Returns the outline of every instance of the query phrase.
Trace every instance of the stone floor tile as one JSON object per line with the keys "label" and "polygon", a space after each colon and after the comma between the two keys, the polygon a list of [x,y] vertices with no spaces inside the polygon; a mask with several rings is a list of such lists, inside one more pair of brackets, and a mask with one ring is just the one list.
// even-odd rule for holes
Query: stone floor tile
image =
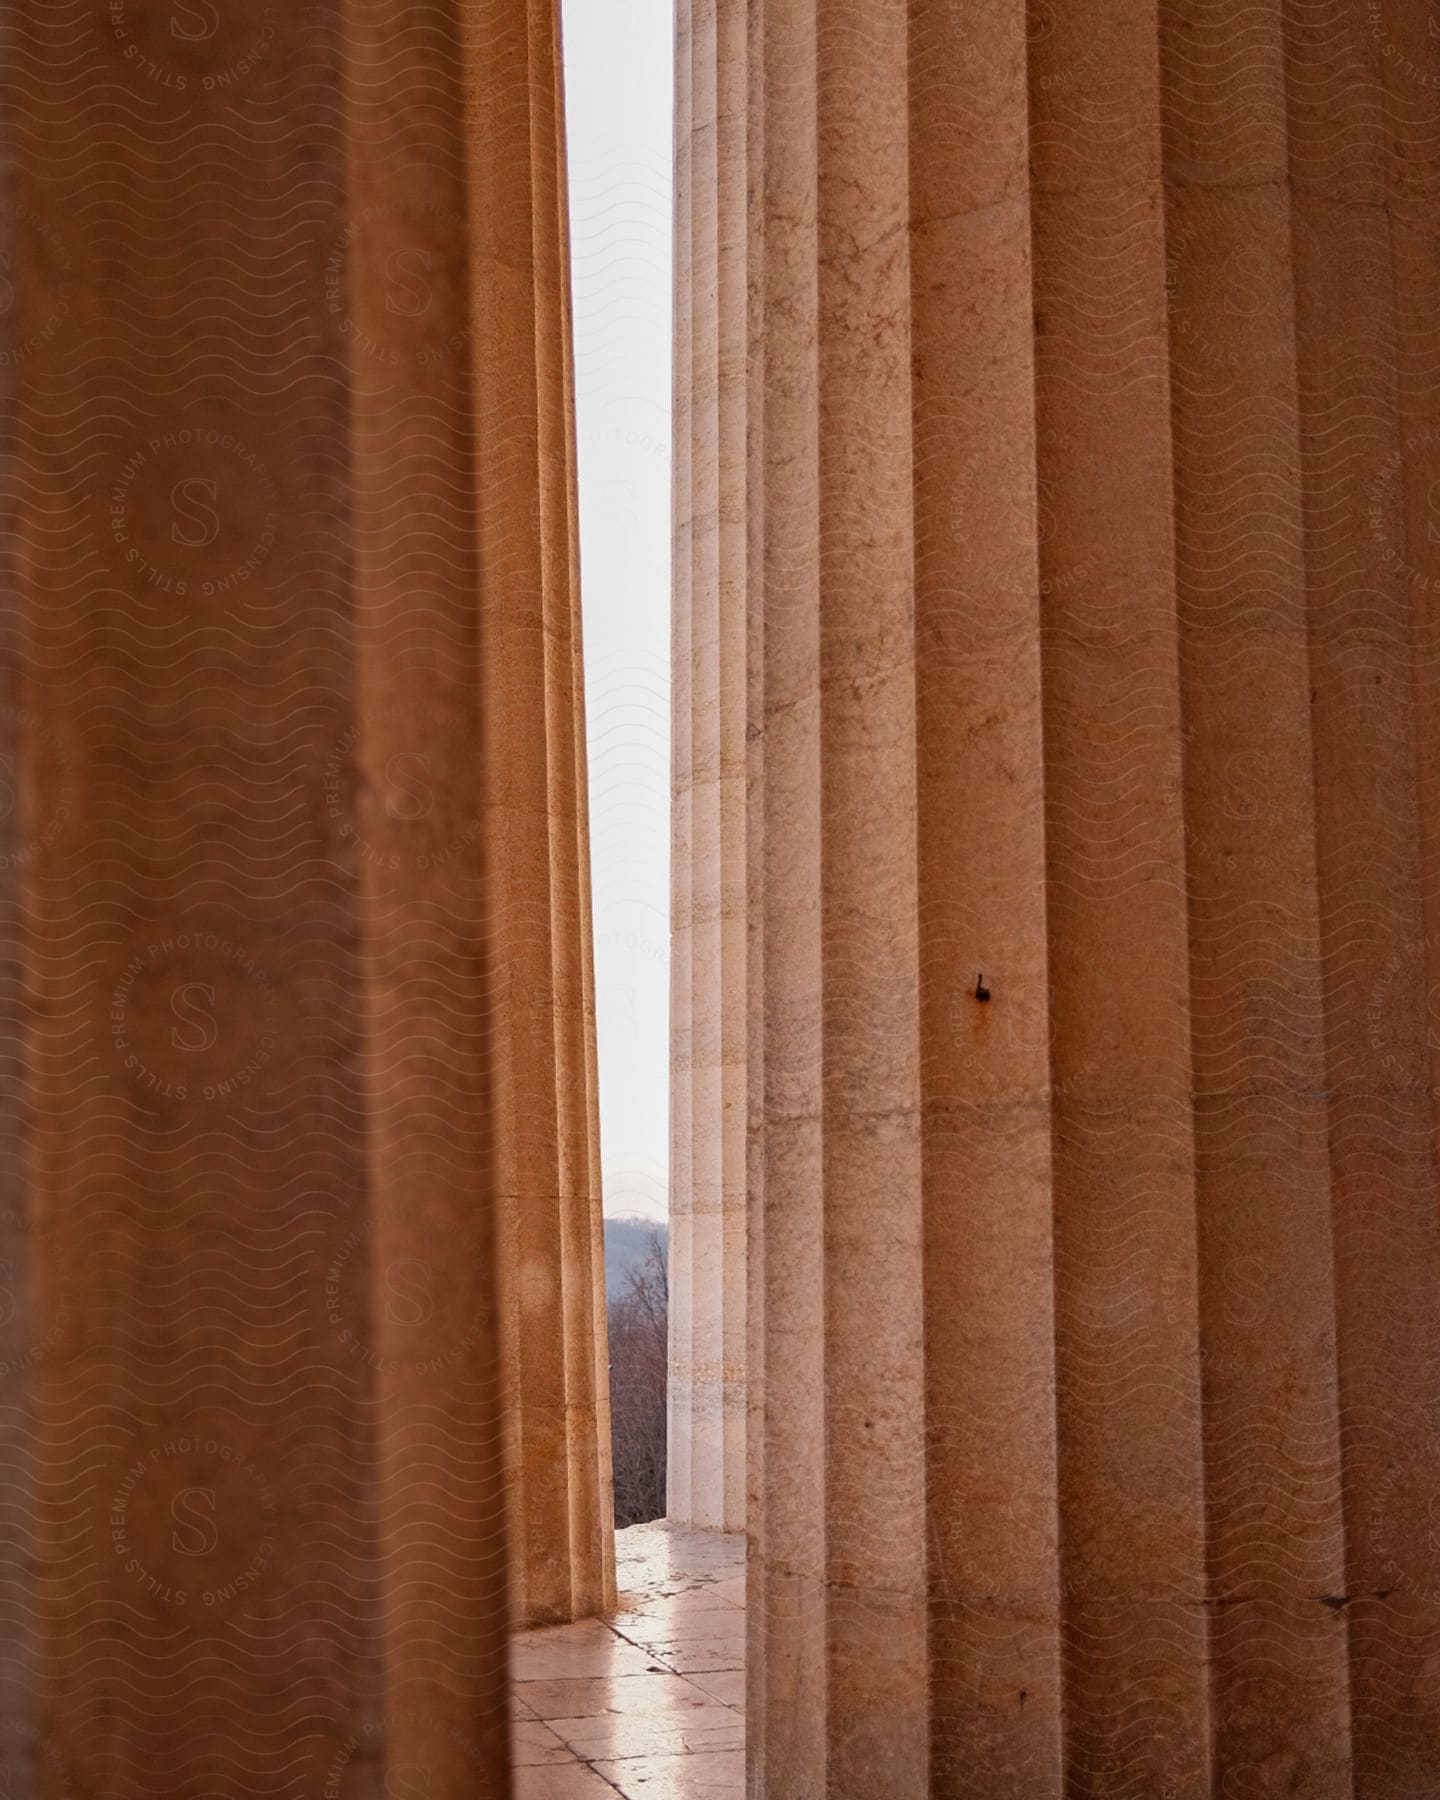
{"label": "stone floor tile", "polygon": [[744,1756],[740,1750],[687,1755],[646,1757],[598,1764],[599,1771],[626,1800],[738,1800],[744,1793]]}
{"label": "stone floor tile", "polygon": [[517,1688],[518,1702],[526,1707],[529,1715],[548,1720],[558,1718],[576,1719],[608,1714],[625,1716],[654,1714],[706,1705],[714,1697],[698,1691],[698,1684],[668,1671],[659,1673],[634,1674],[612,1679],[597,1677],[521,1682]]}
{"label": "stone floor tile", "polygon": [[742,1669],[692,1673],[683,1678],[704,1694],[718,1700],[725,1705],[743,1711],[745,1702],[745,1671]]}
{"label": "stone floor tile", "polygon": [[565,1637],[561,1634],[576,1632],[577,1627],[565,1626],[520,1634],[512,1646],[511,1680],[521,1682],[584,1677],[615,1677],[645,1673],[652,1665],[652,1658],[645,1651],[601,1627],[596,1635]]}
{"label": "stone floor tile", "polygon": [[[517,1768],[514,1772],[513,1791],[514,1800],[616,1800],[617,1788],[594,1771],[577,1762],[567,1767],[534,1766]],[[743,1789],[737,1789],[731,1800],[737,1800]]]}
{"label": "stone floor tile", "polygon": [[717,1636],[666,1644],[646,1646],[648,1654],[674,1672],[685,1675],[724,1670],[744,1670],[745,1650],[743,1637],[723,1637]]}
{"label": "stone floor tile", "polygon": [[744,1618],[737,1608],[725,1607],[695,1611],[637,1612],[618,1615],[613,1622],[614,1631],[631,1641],[647,1643],[692,1640],[703,1637],[744,1638]]}
{"label": "stone floor tile", "polygon": [[730,1708],[714,1702],[707,1706],[664,1713],[554,1720],[548,1728],[580,1759],[591,1764],[614,1759],[744,1749],[744,1719]]}
{"label": "stone floor tile", "polygon": [[517,1766],[572,1764],[576,1759],[562,1738],[547,1724],[537,1720],[518,1720],[511,1723],[511,1761]]}
{"label": "stone floor tile", "polygon": [[718,1584],[655,1594],[630,1593],[628,1603],[617,1612],[614,1622],[621,1623],[634,1614],[654,1617],[700,1615],[719,1612],[743,1612],[743,1603],[738,1603],[721,1592]]}

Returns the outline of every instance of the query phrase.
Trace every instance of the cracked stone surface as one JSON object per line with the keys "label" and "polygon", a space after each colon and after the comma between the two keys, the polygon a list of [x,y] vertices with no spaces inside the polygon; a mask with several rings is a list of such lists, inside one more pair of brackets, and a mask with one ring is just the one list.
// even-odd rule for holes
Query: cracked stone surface
{"label": "cracked stone surface", "polygon": [[698,1531],[660,1521],[616,1533],[619,1603],[612,1617],[522,1632],[512,1645],[512,1746],[517,1800],[721,1800],[738,1800],[744,1790],[744,1536]]}

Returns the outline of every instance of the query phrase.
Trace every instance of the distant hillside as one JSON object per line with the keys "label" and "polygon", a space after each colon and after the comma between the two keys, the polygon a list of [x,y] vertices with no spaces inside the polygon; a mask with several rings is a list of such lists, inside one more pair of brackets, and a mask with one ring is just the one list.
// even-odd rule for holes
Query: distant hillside
{"label": "distant hillside", "polygon": [[668,1227],[648,1219],[633,1217],[606,1217],[604,1221],[604,1239],[606,1270],[607,1296],[613,1299],[624,1289],[627,1271],[642,1262],[648,1250],[651,1234],[658,1232],[662,1246],[668,1246]]}

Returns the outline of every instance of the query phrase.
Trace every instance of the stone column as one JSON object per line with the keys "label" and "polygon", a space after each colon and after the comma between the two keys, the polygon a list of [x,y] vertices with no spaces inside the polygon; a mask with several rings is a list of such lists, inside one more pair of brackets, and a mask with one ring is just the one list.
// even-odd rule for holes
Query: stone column
{"label": "stone column", "polygon": [[681,1523],[734,1531],[745,1524],[746,867],[745,160],[746,51],[743,9],[702,1],[678,9],[675,278],[676,282],[673,646],[672,1034],[668,1515]]}
{"label": "stone column", "polygon": [[20,797],[0,863],[21,931],[0,980],[7,1012],[23,986],[26,1165],[5,1157],[6,1286],[3,1429],[28,1428],[34,1465],[8,1464],[3,1498],[20,1586],[7,1582],[7,1757],[17,1795],[503,1795],[508,1561],[519,1614],[572,1617],[606,1597],[604,1430],[584,865],[553,10],[546,4],[215,8],[121,3],[80,13],[24,6],[12,24],[8,158],[14,287],[4,360],[15,396],[6,492],[19,594],[2,712]]}
{"label": "stone column", "polygon": [[489,889],[492,1044],[499,1175],[499,1237],[515,1620],[529,1626],[595,1615],[614,1601],[608,1354],[605,1321],[586,769],[584,746],[571,328],[557,0],[527,0],[504,7],[462,6],[469,88],[465,118],[472,281],[475,485],[480,551],[482,790]]}
{"label": "stone column", "polygon": [[[751,1793],[1023,1800],[1418,1795],[1434,1780],[1440,1575],[1430,1509],[1440,1457],[1440,1245],[1436,1153],[1440,936],[1435,333],[1440,50],[1420,6],[1330,10],[1093,0],[1053,9],[1008,0],[721,0],[717,36],[748,34],[750,942]],[[727,440],[695,377],[689,456],[699,469]],[[693,206],[725,207],[693,179]]]}

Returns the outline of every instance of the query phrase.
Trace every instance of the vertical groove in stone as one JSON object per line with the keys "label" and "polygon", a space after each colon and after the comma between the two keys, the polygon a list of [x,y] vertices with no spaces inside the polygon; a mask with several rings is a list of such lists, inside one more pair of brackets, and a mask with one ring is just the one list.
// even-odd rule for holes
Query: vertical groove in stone
{"label": "vertical groove in stone", "polygon": [[[1386,135],[1386,188],[1396,300],[1395,336],[1402,459],[1393,473],[1375,483],[1366,502],[1372,530],[1385,529],[1384,561],[1402,569],[1409,592],[1410,676],[1417,760],[1424,915],[1426,1033],[1436,1140],[1440,1143],[1440,758],[1434,751],[1440,740],[1440,437],[1440,348],[1435,327],[1440,291],[1440,160],[1430,151],[1440,103],[1440,39],[1419,17],[1368,21],[1372,37],[1381,35]],[[1393,528],[1380,528],[1378,517],[1397,518]]]}
{"label": "vertical groove in stone", "polygon": [[1161,5],[1167,248],[1172,289],[1171,372],[1181,676],[1185,724],[1184,808],[1190,890],[1190,985],[1204,1394],[1213,1784],[1222,1792],[1283,1766],[1296,1788],[1335,1800],[1351,1791],[1344,1609],[1324,1600],[1344,1593],[1344,1551],[1340,1489],[1319,877],[1316,860],[1317,796],[1307,612],[1295,278],[1280,1],[1242,11],[1228,0]]}
{"label": "vertical groove in stone", "polygon": [[[924,1354],[931,1782],[937,1790],[979,1796],[1001,1790],[1037,1800],[1058,1790],[1061,1712],[1055,1529],[1054,1348],[1044,792],[1038,565],[1034,530],[1036,462],[1024,4],[990,0],[963,12],[937,4],[911,9],[908,202],[915,531],[914,666],[918,792],[918,980],[922,1026]],[[908,1773],[903,1792],[927,1791]]]}
{"label": "vertical groove in stone", "polygon": [[[1433,1783],[1440,1694],[1430,1672],[1440,1595],[1434,1496],[1440,1489],[1440,1353],[1436,1347],[1435,1166],[1426,1173],[1419,1134],[1427,1124],[1432,1145],[1440,1146],[1440,369],[1440,154],[1440,39],[1424,9],[1370,9],[1365,14],[1371,57],[1380,63],[1383,178],[1394,294],[1396,427],[1389,453],[1359,495],[1376,585],[1398,581],[1405,604],[1391,587],[1387,632],[1402,637],[1378,686],[1405,683],[1411,720],[1396,731],[1412,739],[1415,771],[1418,896],[1407,892],[1405,919],[1378,970],[1374,993],[1367,994],[1362,1038],[1372,1080],[1387,1091],[1391,1110],[1404,1106],[1404,1136],[1395,1142],[1384,1129],[1384,1161],[1401,1149],[1418,1188],[1407,1207],[1384,1200],[1396,1267],[1365,1232],[1364,1212],[1357,1208],[1352,1229],[1397,1316],[1404,1344],[1393,1347],[1375,1317],[1354,1347],[1363,1369],[1344,1359],[1346,1474],[1356,1612],[1351,1628],[1357,1800],[1380,1800],[1401,1787],[1391,1776],[1393,1757],[1413,1794]],[[1352,1443],[1360,1444],[1373,1466],[1367,1507],[1354,1492]],[[1352,1407],[1362,1380],[1368,1418]]]}
{"label": "vertical groove in stone", "polygon": [[825,1333],[820,1009],[819,496],[817,481],[816,17],[813,0],[772,0],[764,15],[759,81],[765,148],[761,199],[764,308],[763,384],[749,410],[762,435],[764,532],[759,571],[764,609],[760,702],[765,762],[761,798],[764,865],[757,875],[764,934],[762,986],[751,998],[763,1025],[763,1225],[750,1285],[763,1288],[764,1558],[749,1562],[748,1634],[763,1641],[765,1682],[752,1741],[764,1745],[764,1767],[751,1768],[752,1791],[801,1795],[827,1793],[830,1664],[826,1649]]}
{"label": "vertical groove in stone", "polygon": [[[595,1404],[594,1452],[601,1531],[600,1569],[590,1576],[585,1611],[609,1611],[615,1603],[614,1506],[600,1132],[590,834],[586,697],[581,606],[572,278],[568,222],[570,218],[562,53],[558,45],[558,17],[552,55],[551,134],[557,193],[551,222],[559,258],[555,305],[560,322],[559,345],[563,366],[559,395],[559,428],[563,434],[565,531],[568,545],[568,633],[571,648],[569,682],[576,786],[570,816],[576,840],[577,952],[578,989],[570,1065],[583,1085],[584,1105],[576,1183],[581,1199],[575,1210],[575,1225],[580,1235],[580,1340],[587,1340],[592,1369],[581,1381],[582,1398],[587,1381]],[[583,1513],[578,1521],[572,1516],[572,1533],[582,1539],[588,1528]]]}
{"label": "vertical groove in stone", "polygon": [[717,1018],[719,1177],[711,1234],[721,1313],[709,1358],[712,1414],[720,1452],[708,1470],[706,1504],[694,1521],[739,1531],[745,1524],[746,1376],[746,1214],[745,1181],[747,1115],[747,863],[746,677],[747,477],[747,19],[742,3],[721,6],[717,20],[717,267],[716,274],[719,467],[716,487],[718,550],[715,680],[717,719],[718,856],[712,882],[718,915]]}
{"label": "vertical groove in stone", "polygon": [[[593,1001],[585,943],[583,763],[576,750],[578,657],[568,312],[559,168],[558,33],[555,0],[526,0],[502,10],[465,15],[472,38],[472,89],[467,98],[471,207],[481,279],[474,291],[477,498],[481,533],[482,707],[491,844],[491,956],[502,1090],[499,1114],[503,1347],[510,1446],[511,1579],[515,1617],[522,1623],[556,1622],[596,1612],[613,1596],[607,1492],[608,1447],[599,1436],[609,1409],[596,1335],[601,1251],[594,1140]],[[539,728],[545,740],[532,757],[514,753]]]}
{"label": "vertical groove in stone", "polygon": [[696,427],[692,392],[693,338],[691,218],[694,209],[692,140],[694,31],[689,0],[677,0],[675,47],[673,388],[675,420],[672,472],[672,648],[670,1132],[669,1213],[669,1321],[667,1408],[667,1508],[672,1514],[691,1491],[692,1431],[690,1383],[682,1364],[688,1363],[693,1335],[693,1211],[687,1202],[693,1178],[695,968],[693,942],[694,881],[693,474]]}
{"label": "vertical groove in stone", "polygon": [[[0,1763],[10,1771],[16,1800],[26,1800],[35,1790],[36,1682],[34,1564],[34,1386],[27,1351],[32,1341],[33,1276],[27,1203],[25,1092],[25,971],[23,877],[32,853],[25,839],[22,795],[29,760],[39,747],[27,725],[21,702],[24,625],[17,598],[21,579],[16,540],[18,516],[16,370],[9,357],[0,368],[0,590],[11,602],[0,608],[0,1471],[0,1638],[9,1648],[0,1665]],[[0,157],[0,248],[11,271],[27,225],[14,203],[14,170]],[[0,56],[12,61],[18,33],[13,19],[0,26]]]}
{"label": "vertical groove in stone", "polygon": [[1408,235],[1403,193],[1416,176],[1433,201],[1434,133],[1440,114],[1440,64],[1432,30],[1408,30],[1405,56],[1394,55],[1403,8],[1360,12],[1295,0],[1285,8],[1292,223],[1320,889],[1347,1563],[1345,1581],[1355,1793],[1363,1798],[1433,1786],[1440,1695],[1417,1690],[1417,1677],[1440,1628],[1440,1544],[1415,1525],[1436,1485],[1436,1382],[1440,1367],[1440,1217],[1437,1213],[1433,1101],[1427,1077],[1426,843],[1417,773],[1435,759],[1437,738],[1417,734],[1411,617],[1437,562],[1422,533],[1417,567],[1406,542],[1406,472],[1440,463],[1405,417],[1406,404],[1434,402],[1433,320],[1428,365],[1403,353],[1397,314],[1397,247]]}
{"label": "vertical groove in stone", "polygon": [[824,1387],[825,1586],[810,1597],[827,1656],[828,1793],[858,1799],[912,1780],[925,1759],[928,1694],[914,1676],[925,1660],[925,1418],[918,983],[916,977],[916,701],[907,202],[908,36],[905,12],[859,0],[821,5],[815,36],[816,381],[819,586],[816,655],[819,829],[817,935]]}
{"label": "vertical groove in stone", "polygon": [[694,425],[691,471],[691,790],[691,1019],[691,1158],[679,1203],[688,1215],[689,1333],[676,1370],[688,1416],[689,1463],[668,1508],[672,1517],[696,1523],[717,1523],[707,1503],[712,1469],[723,1449],[716,1368],[724,1300],[723,1272],[714,1253],[724,1172],[720,1037],[723,970],[718,876],[721,808],[719,675],[720,557],[719,491],[721,476],[719,369],[720,299],[719,294],[718,49],[720,0],[696,0],[691,16],[690,273],[691,327],[690,400]]}
{"label": "vertical groove in stone", "polygon": [[667,1502],[671,1517],[699,1522],[708,1466],[716,1451],[715,1384],[706,1367],[714,1360],[723,1296],[722,1272],[715,1266],[713,1238],[722,1179],[719,1044],[720,923],[714,882],[719,854],[719,714],[717,701],[719,585],[719,526],[718,241],[717,0],[696,0],[690,14],[689,251],[690,362],[687,376],[693,431],[690,474],[690,912],[690,1157],[677,1201],[685,1217],[687,1331],[671,1367],[687,1417],[683,1435],[689,1453]]}
{"label": "vertical groove in stone", "polygon": [[[765,0],[747,0],[746,137],[746,458],[744,504],[746,527],[746,653],[745,676],[746,793],[745,857],[746,927],[746,1125],[745,1184],[746,1382],[745,1507],[749,1610],[754,1619],[768,1554],[767,1517],[765,1366],[766,1326],[765,906],[766,845],[764,788],[765,648],[765,423],[766,291],[764,150]],[[763,1628],[747,1631],[746,1687],[747,1794],[763,1800],[760,1783],[766,1762],[768,1640]]]}
{"label": "vertical groove in stone", "polygon": [[1182,732],[1170,428],[1170,383],[1156,7],[1121,8],[1083,1],[1038,15],[1029,48],[1039,484],[1037,510],[1044,672],[1052,1125],[1055,1149],[1055,1277],[1067,1796],[1097,1800],[1132,1789],[1194,1800],[1210,1792],[1203,1494],[1189,1007],[1186,842],[1181,806]]}
{"label": "vertical groove in stone", "polygon": [[677,807],[674,847],[676,904],[685,908],[675,1016],[675,1079],[684,1086],[685,1140],[672,1146],[669,1516],[687,1524],[736,1530],[744,1524],[745,1478],[745,750],[745,104],[746,58],[744,0],[705,0],[685,12],[677,55],[683,60],[683,110],[677,117],[677,143],[685,160],[676,216],[685,260],[676,270],[676,316],[685,339],[676,349],[689,433],[685,489],[676,486],[676,507],[685,509],[685,585],[677,585],[677,655],[683,634],[689,657],[677,693]]}

